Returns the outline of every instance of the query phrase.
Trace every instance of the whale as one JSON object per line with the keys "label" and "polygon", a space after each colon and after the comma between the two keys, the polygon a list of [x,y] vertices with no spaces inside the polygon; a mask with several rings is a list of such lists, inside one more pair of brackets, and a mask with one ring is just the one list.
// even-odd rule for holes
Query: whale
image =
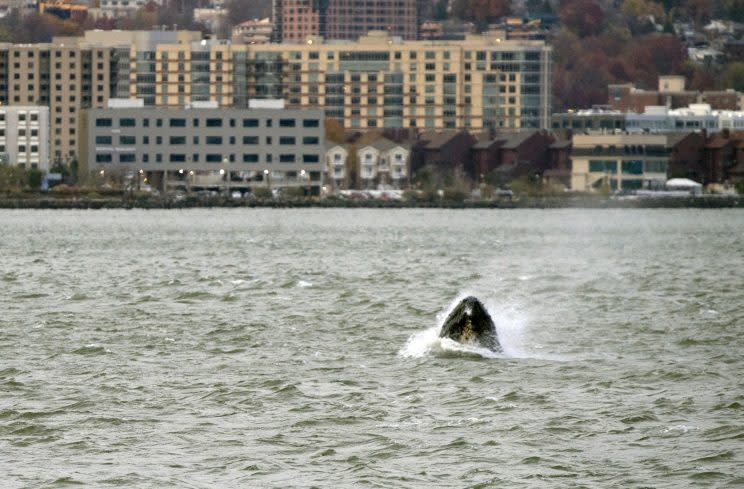
{"label": "whale", "polygon": [[443,324],[439,334],[439,338],[448,338],[462,344],[472,345],[489,349],[495,352],[501,352],[502,350],[494,323],[483,304],[475,296],[467,296],[458,303],[448,315]]}

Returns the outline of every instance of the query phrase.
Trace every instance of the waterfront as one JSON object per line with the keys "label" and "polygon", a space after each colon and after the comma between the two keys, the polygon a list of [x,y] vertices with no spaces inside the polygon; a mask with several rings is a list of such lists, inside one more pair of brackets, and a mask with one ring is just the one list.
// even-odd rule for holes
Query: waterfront
{"label": "waterfront", "polygon": [[[741,422],[744,380],[741,258],[744,254],[744,215],[738,210],[616,210],[238,209],[55,211],[0,211],[2,262],[0,270],[0,477],[3,487],[55,487],[77,482],[91,486],[156,487],[351,487],[461,487],[474,485],[515,487],[736,486],[744,483]],[[489,359],[440,347],[431,335],[446,307],[465,292],[483,297],[496,320],[506,354]]]}

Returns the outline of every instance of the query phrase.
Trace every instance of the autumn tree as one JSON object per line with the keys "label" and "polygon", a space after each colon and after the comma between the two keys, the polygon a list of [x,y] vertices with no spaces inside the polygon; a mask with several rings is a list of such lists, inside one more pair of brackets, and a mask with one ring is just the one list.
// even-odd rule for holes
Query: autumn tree
{"label": "autumn tree", "polygon": [[452,15],[457,18],[476,22],[478,21],[493,22],[511,13],[511,4],[510,0],[453,0],[450,4]]}
{"label": "autumn tree", "polygon": [[229,0],[224,4],[227,11],[227,22],[231,27],[237,25],[246,20],[257,18],[265,18],[271,16],[271,0]]}
{"label": "autumn tree", "polygon": [[597,0],[562,0],[559,6],[558,15],[563,25],[574,32],[580,37],[586,37],[591,35],[595,35],[601,32],[603,28],[604,14]]}
{"label": "autumn tree", "polygon": [[723,88],[731,88],[741,92],[744,91],[744,62],[735,62],[727,65],[721,74],[721,81]]}
{"label": "autumn tree", "polygon": [[334,143],[341,144],[345,142],[345,133],[343,125],[336,119],[332,118],[326,118],[324,122],[325,132],[325,139]]}

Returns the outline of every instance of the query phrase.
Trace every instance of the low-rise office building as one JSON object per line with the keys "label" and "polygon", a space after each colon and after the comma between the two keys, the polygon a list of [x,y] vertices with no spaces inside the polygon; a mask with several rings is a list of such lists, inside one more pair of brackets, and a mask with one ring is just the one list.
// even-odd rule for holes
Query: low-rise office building
{"label": "low-rise office building", "polygon": [[[288,186],[314,187],[317,193],[321,184],[325,152],[323,114],[322,110],[290,110],[271,108],[176,108],[129,107],[119,108],[91,109],[86,116],[83,130],[82,167],[92,173],[127,172],[158,173],[168,178],[203,173],[219,173],[224,175],[225,186],[240,187],[248,189],[258,186],[274,188]],[[183,183],[186,187],[191,183],[187,178]]]}
{"label": "low-rise office building", "polygon": [[7,164],[20,166],[26,168],[36,168],[44,172],[49,172],[49,108],[44,106],[1,106],[0,111],[0,164]]}
{"label": "low-rise office building", "polygon": [[667,135],[626,134],[602,134],[574,135],[571,157],[572,167],[571,188],[575,191],[595,191],[607,185],[612,190],[632,190],[653,187],[666,181],[669,162],[668,145],[670,141]]}

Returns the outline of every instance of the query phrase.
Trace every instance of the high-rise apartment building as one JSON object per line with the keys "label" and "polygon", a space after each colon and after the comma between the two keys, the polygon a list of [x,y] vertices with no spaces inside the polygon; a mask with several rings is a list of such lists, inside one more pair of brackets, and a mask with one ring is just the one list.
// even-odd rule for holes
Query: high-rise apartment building
{"label": "high-rise apartment building", "polygon": [[409,41],[417,39],[418,24],[417,19],[417,0],[328,0],[326,15],[325,34],[325,39],[337,39],[356,40],[373,30],[381,30],[386,32],[391,36],[397,36]]}
{"label": "high-rise apartment building", "polygon": [[264,93],[277,92],[278,84],[268,76],[280,77],[282,95],[290,107],[325,106],[327,116],[339,120],[348,128],[373,128],[377,127],[441,129],[445,128],[500,129],[549,128],[551,48],[542,41],[506,41],[497,34],[469,36],[464,41],[402,41],[375,31],[356,42],[325,42],[315,38],[297,46],[277,45],[256,46],[248,52],[247,89],[249,98],[261,98]]}
{"label": "high-rise apartment building", "polygon": [[[542,41],[504,41],[498,34],[469,36],[463,41],[402,41],[375,31],[356,42],[325,42],[320,38],[311,38],[301,44],[232,45],[221,41],[209,41],[156,46],[156,105],[176,107],[193,100],[202,100],[208,88],[208,99],[224,106],[245,107],[249,99],[283,98],[289,108],[324,108],[327,117],[336,119],[348,128],[370,129],[374,128],[469,129],[478,131],[486,129],[513,130],[549,127],[551,49]],[[209,64],[209,71],[197,69],[194,60],[198,57]],[[162,82],[166,78],[183,77],[180,84]],[[204,87],[195,80],[208,77],[210,82]],[[130,96],[141,96],[130,90]]]}
{"label": "high-rise apartment building", "polygon": [[0,103],[7,105],[48,105],[50,110],[51,160],[68,161],[77,156],[80,111],[105,107],[110,98],[140,98],[146,106],[181,107],[192,102],[211,101],[226,107],[246,108],[250,99],[284,99],[289,109],[323,107],[326,117],[337,119],[347,128],[361,129],[388,128],[503,130],[549,128],[551,48],[542,41],[507,41],[498,33],[468,36],[463,41],[405,41],[382,32],[373,32],[357,41],[329,41],[312,37],[299,44],[232,44],[227,41],[202,40],[200,33],[184,31],[89,31],[81,38],[59,38],[48,44],[18,45],[0,44]]}
{"label": "high-rise apartment building", "polygon": [[145,97],[150,104],[155,105],[155,81],[154,48],[157,44],[199,40],[201,36],[199,32],[175,31],[88,31],[84,37],[55,38],[52,43],[27,44],[17,45],[5,43],[0,44],[0,104],[13,106],[44,105],[49,107],[50,145],[50,158],[52,162],[68,162],[76,158],[78,148],[78,134],[81,110],[93,107],[105,107],[110,97],[128,97],[133,94]]}
{"label": "high-rise apartment building", "polygon": [[417,0],[273,0],[273,17],[275,24],[275,41],[280,42],[298,43],[303,42],[310,36],[319,36],[331,40],[356,40],[373,30],[380,30],[407,40],[416,40],[418,31]]}

